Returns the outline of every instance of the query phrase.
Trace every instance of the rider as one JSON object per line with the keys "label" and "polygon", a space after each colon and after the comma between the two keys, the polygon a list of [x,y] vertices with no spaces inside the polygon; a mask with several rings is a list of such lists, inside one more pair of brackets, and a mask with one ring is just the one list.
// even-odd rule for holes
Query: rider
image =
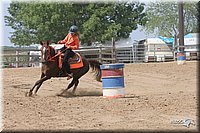
{"label": "rider", "polygon": [[67,72],[68,78],[69,79],[73,77],[73,75],[70,70],[70,64],[68,62],[69,58],[72,58],[75,54],[76,53],[71,50],[73,50],[78,49],[80,44],[79,39],[78,37],[80,33],[77,26],[74,25],[70,27],[69,32],[66,37],[62,40],[58,41],[58,44],[65,44],[63,48],[59,49],[64,52],[64,57],[62,63],[62,69],[60,69],[59,74],[60,75],[62,75],[64,72],[65,71]]}

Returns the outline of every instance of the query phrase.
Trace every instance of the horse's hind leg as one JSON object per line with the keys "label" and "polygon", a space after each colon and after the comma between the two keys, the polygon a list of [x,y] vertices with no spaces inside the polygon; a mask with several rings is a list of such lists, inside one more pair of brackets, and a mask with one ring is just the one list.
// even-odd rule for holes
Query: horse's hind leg
{"label": "horse's hind leg", "polygon": [[68,86],[66,90],[66,91],[70,89],[75,83],[76,80],[74,78],[72,81]]}
{"label": "horse's hind leg", "polygon": [[60,94],[58,95],[63,95],[66,91],[67,93],[67,89],[68,90],[74,85],[76,80],[74,79],[73,79],[66,89]]}
{"label": "horse's hind leg", "polygon": [[78,78],[76,81],[75,79],[75,85],[72,91],[73,94],[75,94],[76,89],[79,83],[79,82]]}

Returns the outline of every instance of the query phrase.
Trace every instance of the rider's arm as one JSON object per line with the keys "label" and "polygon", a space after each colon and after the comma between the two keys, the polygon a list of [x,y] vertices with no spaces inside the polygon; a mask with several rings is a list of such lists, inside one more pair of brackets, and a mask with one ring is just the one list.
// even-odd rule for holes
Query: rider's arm
{"label": "rider's arm", "polygon": [[65,46],[74,50],[79,48],[80,43],[78,37],[79,36],[73,36],[69,33],[65,38],[65,39],[58,42],[58,44],[65,44]]}
{"label": "rider's arm", "polygon": [[79,36],[70,36],[70,37],[66,43],[66,45],[67,47],[72,49],[73,50],[78,49],[80,44],[78,37]]}
{"label": "rider's arm", "polygon": [[68,35],[62,40],[58,41],[58,44],[64,44],[69,40],[70,36],[70,34],[66,34]]}

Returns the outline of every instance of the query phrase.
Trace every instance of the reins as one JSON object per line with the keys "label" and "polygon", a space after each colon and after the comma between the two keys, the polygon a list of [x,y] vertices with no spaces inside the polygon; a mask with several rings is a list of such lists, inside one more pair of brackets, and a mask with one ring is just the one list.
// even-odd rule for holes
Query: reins
{"label": "reins", "polygon": [[57,54],[53,56],[49,59],[46,61],[50,61],[54,62],[56,60],[53,60],[53,59],[63,53],[67,48],[67,46],[64,50],[60,51],[59,50]]}

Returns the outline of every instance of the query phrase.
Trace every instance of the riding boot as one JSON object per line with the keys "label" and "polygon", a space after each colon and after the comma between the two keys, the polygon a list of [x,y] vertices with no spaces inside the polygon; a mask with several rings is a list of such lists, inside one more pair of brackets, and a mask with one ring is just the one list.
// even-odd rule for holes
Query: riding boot
{"label": "riding boot", "polygon": [[70,68],[69,62],[68,64],[67,62],[65,67],[66,73],[68,77],[67,80],[71,79],[73,77],[73,73],[71,73]]}
{"label": "riding boot", "polygon": [[66,65],[62,63],[62,66],[59,70],[59,71],[58,75],[61,76],[66,73],[65,68],[66,70],[65,66]]}
{"label": "riding boot", "polygon": [[58,76],[62,76],[64,72],[65,71],[61,68],[59,71]]}

